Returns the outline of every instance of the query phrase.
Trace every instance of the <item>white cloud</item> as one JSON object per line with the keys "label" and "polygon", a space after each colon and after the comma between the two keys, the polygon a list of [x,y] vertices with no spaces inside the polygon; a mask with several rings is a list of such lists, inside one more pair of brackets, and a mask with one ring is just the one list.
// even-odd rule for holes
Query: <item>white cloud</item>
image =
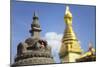
{"label": "white cloud", "polygon": [[54,57],[55,62],[58,63],[60,62],[59,56],[58,52],[59,54],[59,50],[61,45],[61,41],[63,34],[58,34],[55,32],[48,32],[45,34],[45,38],[47,41],[49,46],[51,46],[52,50],[52,54]]}

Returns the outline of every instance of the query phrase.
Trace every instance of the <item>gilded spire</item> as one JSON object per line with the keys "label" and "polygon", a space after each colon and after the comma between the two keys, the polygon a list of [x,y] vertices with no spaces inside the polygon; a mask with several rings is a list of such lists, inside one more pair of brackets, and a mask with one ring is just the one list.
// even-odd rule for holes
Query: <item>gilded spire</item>
{"label": "gilded spire", "polygon": [[72,13],[70,11],[69,6],[66,6],[66,9],[64,19],[66,24],[68,25],[72,25]]}
{"label": "gilded spire", "polygon": [[72,17],[72,12],[71,14],[69,6],[66,6],[66,9],[65,14],[70,17]]}
{"label": "gilded spire", "polygon": [[66,26],[63,39],[62,41],[66,41],[64,40],[69,39],[77,40],[77,39],[72,27],[72,14],[70,10],[69,6],[66,6],[66,9],[64,18],[66,25]]}
{"label": "gilded spire", "polygon": [[[78,40],[79,39],[77,39],[72,27],[72,14],[68,6],[67,5],[64,18],[66,25],[64,33],[62,40],[62,45],[61,46],[60,53],[61,61],[64,62],[75,62],[75,59],[80,56],[82,52],[80,44]],[[73,55],[73,53],[75,57],[74,58],[72,57]],[[72,56],[71,57],[71,55],[72,55]]]}

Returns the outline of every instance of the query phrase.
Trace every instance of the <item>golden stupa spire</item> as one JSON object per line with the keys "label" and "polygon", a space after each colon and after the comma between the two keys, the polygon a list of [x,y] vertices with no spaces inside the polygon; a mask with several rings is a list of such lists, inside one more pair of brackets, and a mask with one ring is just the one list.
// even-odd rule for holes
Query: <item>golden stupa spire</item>
{"label": "golden stupa spire", "polygon": [[64,19],[66,24],[68,25],[72,25],[72,13],[70,11],[69,6],[66,6],[66,9]]}
{"label": "golden stupa spire", "polygon": [[69,11],[69,6],[66,6],[66,9],[65,14],[66,14],[71,11]]}
{"label": "golden stupa spire", "polygon": [[65,14],[70,15],[68,16],[72,17],[72,12],[71,14],[69,6],[66,6],[66,9]]}
{"label": "golden stupa spire", "polygon": [[[79,39],[77,39],[72,27],[72,14],[68,5],[66,8],[64,19],[64,20],[66,24],[65,30],[64,33],[62,40],[62,45],[61,46],[60,53],[61,61],[64,62],[75,62],[75,59],[80,56],[80,55],[82,52],[79,41],[77,40]],[[75,57],[72,57],[72,55],[75,55]]]}
{"label": "golden stupa spire", "polygon": [[[68,5],[67,7],[66,5],[66,9],[64,18],[66,25],[65,31],[64,34],[62,42],[63,41],[67,39],[72,39],[77,40],[76,36],[72,28],[72,14]],[[67,37],[67,38],[66,39],[66,37]]]}

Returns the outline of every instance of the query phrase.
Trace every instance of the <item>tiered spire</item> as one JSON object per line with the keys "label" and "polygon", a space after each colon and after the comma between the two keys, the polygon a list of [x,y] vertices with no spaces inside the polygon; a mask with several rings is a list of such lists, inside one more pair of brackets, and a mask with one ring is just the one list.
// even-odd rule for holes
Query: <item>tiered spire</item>
{"label": "tiered spire", "polygon": [[[64,55],[67,55],[67,59],[64,59],[64,61],[67,61],[67,62],[73,62],[73,60],[70,60],[71,56],[69,53],[81,54],[82,50],[81,50],[80,44],[77,38],[76,37],[75,33],[74,32],[72,27],[72,13],[70,12],[70,10],[68,6],[66,8],[64,19],[66,24],[65,32],[64,32],[64,35],[62,39],[62,46],[61,46],[61,50],[60,51],[61,56],[63,56],[64,57]],[[68,55],[67,55],[68,54]]]}
{"label": "tiered spire", "polygon": [[80,43],[79,45],[78,39],[77,39],[72,27],[72,13],[70,11],[69,7],[67,5],[65,14],[64,19],[66,24],[66,28],[64,34],[62,41],[65,45],[72,46],[67,49],[70,50],[74,52],[81,52]]}
{"label": "tiered spire", "polygon": [[74,32],[72,28],[72,13],[70,11],[69,7],[67,5],[65,14],[64,19],[66,24],[66,28],[64,34],[63,41],[65,41],[66,39],[69,40],[67,39],[71,40],[70,39],[74,40],[78,40],[77,39]]}
{"label": "tiered spire", "polygon": [[36,37],[35,38],[40,36],[41,27],[40,29],[39,19],[35,12],[34,13],[33,20],[31,26],[31,30],[28,32],[30,32],[32,37]]}

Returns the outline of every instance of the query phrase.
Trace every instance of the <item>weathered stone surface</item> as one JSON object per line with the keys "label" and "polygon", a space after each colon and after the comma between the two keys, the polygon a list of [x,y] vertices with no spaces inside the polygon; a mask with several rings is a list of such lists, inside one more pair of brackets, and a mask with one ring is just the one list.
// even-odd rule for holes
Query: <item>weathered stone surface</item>
{"label": "weathered stone surface", "polygon": [[[25,65],[38,64],[45,64],[54,63],[53,58],[51,54],[51,48],[48,46],[44,47],[46,46],[42,47],[37,47],[37,48],[33,46],[38,45],[36,44],[31,46],[31,49],[27,49],[28,47],[28,43],[26,47],[26,44],[22,43],[24,44],[20,44],[21,47],[23,45],[25,50],[22,50],[20,53],[18,52],[17,56],[15,59],[15,61],[14,65]],[[21,50],[20,47],[19,49]],[[40,45],[41,45],[41,44],[40,43]],[[19,48],[19,45],[18,46]],[[24,47],[24,45],[25,45],[25,46]],[[34,47],[34,48],[33,49],[33,47]],[[18,51],[20,51],[18,50],[17,50]]]}
{"label": "weathered stone surface", "polygon": [[40,33],[41,29],[38,21],[38,17],[34,14],[33,20],[34,20],[31,25],[31,29],[30,32],[31,30],[30,34],[31,32],[31,37],[27,38],[24,42],[20,42],[17,47],[17,54],[15,58],[15,62],[14,62],[13,66],[22,65],[26,65],[41,64],[47,64],[54,63],[53,56],[52,58],[51,51],[51,47],[49,46],[48,45],[47,41],[40,38]]}
{"label": "weathered stone surface", "polygon": [[14,65],[27,65],[40,64],[50,64],[54,62],[51,58],[41,57],[33,57],[31,58],[23,59],[16,62],[15,63]]}

